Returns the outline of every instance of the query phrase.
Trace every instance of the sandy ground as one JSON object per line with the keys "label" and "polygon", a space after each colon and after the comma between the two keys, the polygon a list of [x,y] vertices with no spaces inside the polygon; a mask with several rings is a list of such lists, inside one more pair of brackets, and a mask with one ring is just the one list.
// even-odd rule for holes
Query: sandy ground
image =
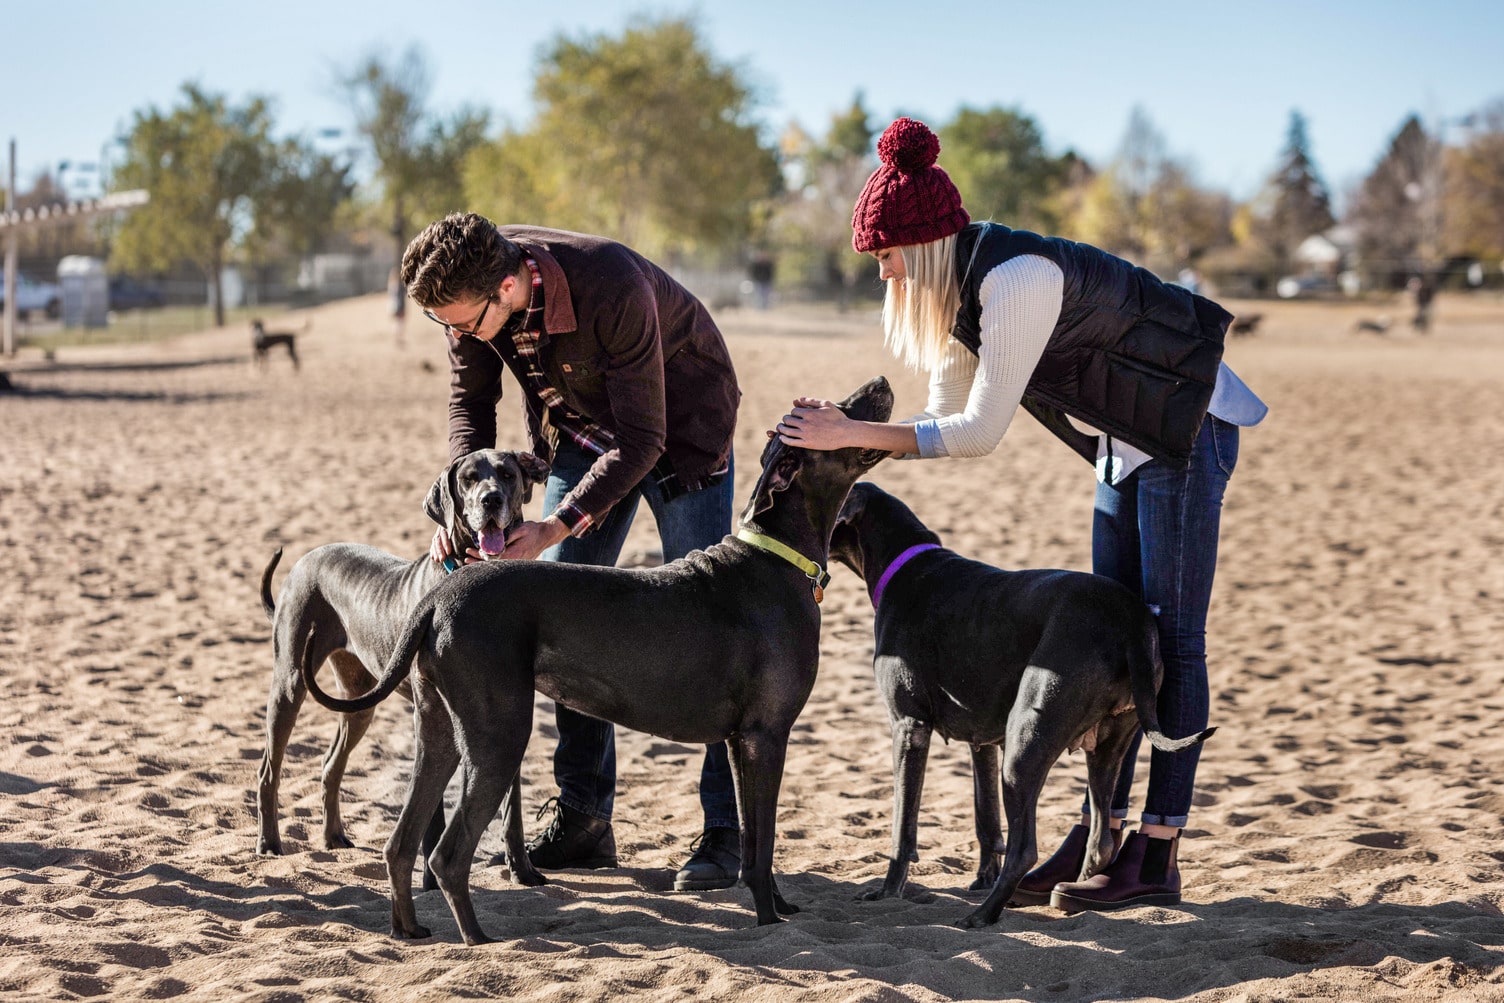
{"label": "sandy ground", "polygon": [[[684,896],[665,891],[699,828],[697,750],[624,732],[616,827],[624,866],[613,872],[562,872],[545,889],[516,888],[501,868],[475,870],[479,919],[499,944],[466,949],[438,892],[417,898],[430,941],[391,940],[381,851],[403,796],[413,737],[403,701],[384,703],[346,781],[343,810],[357,849],[321,848],[318,767],[336,720],[309,702],[294,733],[282,794],[285,857],[256,857],[253,792],[270,668],[270,633],[256,597],[260,571],[277,545],[292,559],[327,541],[358,541],[417,558],[430,536],[419,502],[446,457],[442,339],[416,318],[405,351],[392,346],[380,296],[317,310],[296,376],[280,354],[258,375],[243,328],[130,349],[62,351],[60,367],[12,370],[20,391],[0,402],[0,998],[430,1000],[460,997],[808,1000],[1504,1000],[1504,487],[1504,302],[1442,300],[1433,336],[1350,334],[1362,307],[1244,304],[1266,315],[1256,337],[1232,340],[1227,358],[1274,408],[1266,425],[1247,433],[1228,497],[1210,635],[1214,737],[1203,758],[1195,812],[1181,854],[1187,904],[1067,918],[1045,907],[1009,911],[993,929],[961,931],[975,859],[967,749],[934,743],[913,881],[904,901],[854,902],[885,871],[892,773],[886,715],[871,678],[871,607],[853,575],[840,569],[825,603],[820,677],[793,737],[781,802],[776,863],[784,892],[804,910],[785,925],[756,928],[745,889]],[[999,453],[983,460],[881,465],[874,474],[962,553],[1008,567],[1089,567],[1090,471],[1022,413]],[[923,386],[883,354],[874,317],[791,309],[722,318],[746,392],[738,435],[738,496],[750,489],[763,432],[798,391],[838,397],[879,371],[895,379],[902,414],[920,409]],[[1054,769],[1041,804],[1040,843],[1050,849],[1072,822],[1085,774],[1079,753]],[[529,809],[551,795],[552,712],[543,700],[525,770]],[[657,563],[651,518],[643,511],[622,562]],[[502,447],[522,445],[515,391],[503,402]],[[480,851],[501,848],[494,824]]]}

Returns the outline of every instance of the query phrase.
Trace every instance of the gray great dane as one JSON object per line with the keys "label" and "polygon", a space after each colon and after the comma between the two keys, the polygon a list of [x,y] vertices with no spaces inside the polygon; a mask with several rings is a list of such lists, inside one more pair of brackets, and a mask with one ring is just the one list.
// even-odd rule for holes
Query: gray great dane
{"label": "gray great dane", "polygon": [[[1085,748],[1092,818],[1082,881],[1112,861],[1107,809],[1125,751],[1140,725],[1155,748],[1174,752],[1204,741],[1216,728],[1173,741],[1160,732],[1155,703],[1163,672],[1154,617],[1141,599],[1121,584],[1102,576],[1059,570],[1004,571],[947,551],[907,506],[872,483],[854,485],[832,533],[831,556],[864,577],[875,604],[875,674],[891,717],[895,779],[892,857],[882,886],[861,896],[870,899],[900,896],[916,855],[918,811],[931,732],[971,745],[979,863],[974,889],[992,888],[986,900],[959,924],[968,928],[994,923],[1037,858],[1034,810],[1048,770],[1066,750]],[[1008,832],[1005,852],[998,802],[1000,772]]]}
{"label": "gray great dane", "polygon": [[[274,667],[266,713],[267,744],[258,774],[258,854],[282,854],[278,817],[278,792],[283,756],[306,692],[298,661],[311,634],[318,638],[310,657],[332,664],[342,692],[363,693],[392,654],[408,614],[446,574],[428,555],[411,562],[372,547],[340,542],[311,550],[292,567],[281,589],[280,601],[273,603],[271,581],[282,552],[279,548],[262,574],[262,605],[273,626]],[[547,479],[547,464],[531,454],[490,449],[475,451],[450,463],[431,489],[425,501],[425,512],[447,530],[458,554],[473,546],[485,553],[500,553],[507,533],[521,522],[533,485]],[[323,843],[327,849],[352,847],[340,815],[339,792],[349,755],[369,727],[375,710],[344,714],[322,767]],[[523,852],[509,853],[517,879],[524,884],[543,883]]]}
{"label": "gray great dane", "polygon": [[[422,832],[457,765],[463,778],[459,802],[429,860],[467,945],[487,942],[470,899],[469,874],[476,845],[517,771],[531,733],[534,689],[578,711],[656,736],[690,744],[728,743],[739,803],[742,873],[755,901],[758,924],[774,923],[795,910],[779,895],[772,872],[775,818],[788,736],[814,684],[819,656],[819,605],[830,533],[851,484],[888,454],[854,448],[825,452],[807,451],[772,440],[762,454],[762,470],[737,535],[657,569],[635,570],[537,562],[489,562],[442,582],[417,606],[377,688],[358,700],[335,700],[320,691],[309,662],[303,662],[309,690],[326,707],[351,714],[375,705],[407,678],[410,664],[417,730],[417,758],[407,800],[385,851],[392,892],[392,931],[395,936],[421,938],[431,934],[417,923],[411,891],[412,869]],[[880,376],[839,404],[857,420],[887,421],[894,395]]]}

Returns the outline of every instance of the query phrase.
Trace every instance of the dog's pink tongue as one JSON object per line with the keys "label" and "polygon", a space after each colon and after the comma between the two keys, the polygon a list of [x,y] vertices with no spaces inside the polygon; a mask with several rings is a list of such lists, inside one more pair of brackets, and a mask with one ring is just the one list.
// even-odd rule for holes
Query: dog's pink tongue
{"label": "dog's pink tongue", "polygon": [[488,527],[482,531],[480,537],[480,550],[487,555],[499,555],[504,550],[506,542],[506,535],[504,529],[497,527]]}

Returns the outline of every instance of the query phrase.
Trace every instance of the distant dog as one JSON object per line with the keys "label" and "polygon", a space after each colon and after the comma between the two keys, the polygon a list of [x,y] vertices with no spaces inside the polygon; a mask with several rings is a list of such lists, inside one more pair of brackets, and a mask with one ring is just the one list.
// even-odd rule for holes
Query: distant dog
{"label": "distant dog", "polygon": [[[299,360],[296,350],[296,332],[267,332],[260,318],[251,321],[253,341],[254,361],[258,367],[264,367],[267,363],[270,349],[279,345],[285,347],[295,370],[299,370]],[[301,331],[306,331],[309,325],[306,321]]]}
{"label": "distant dog", "polygon": [[[972,749],[977,834],[981,849],[976,888],[992,886],[986,901],[961,922],[969,928],[994,923],[1036,860],[1035,807],[1048,771],[1067,750],[1086,749],[1091,825],[1082,881],[1109,865],[1113,848],[1107,809],[1127,747],[1140,726],[1155,749],[1173,752],[1202,742],[1215,728],[1174,740],[1160,732],[1155,704],[1163,672],[1155,620],[1145,603],[1126,587],[1106,577],[1062,570],[1004,571],[947,551],[907,506],[872,483],[856,483],[842,507],[831,538],[830,556],[863,576],[875,604],[875,674],[890,714],[895,766],[893,853],[883,885],[863,898],[899,897],[916,853],[919,803],[931,733],[968,743]],[[1002,838],[998,800],[1000,766],[1007,841]]]}
{"label": "distant dog", "polygon": [[[262,577],[262,604],[273,626],[274,665],[266,716],[267,741],[258,776],[258,854],[282,854],[278,823],[278,790],[283,757],[306,692],[298,662],[310,634],[317,630],[318,640],[311,657],[332,664],[342,692],[364,692],[390,658],[407,616],[431,589],[446,578],[445,571],[426,554],[411,562],[375,548],[351,543],[333,543],[311,550],[294,565],[283,584],[278,602],[272,602],[271,578],[282,552],[275,552]],[[532,485],[546,480],[548,464],[529,453],[479,449],[449,464],[429,492],[424,510],[448,531],[457,555],[473,547],[489,554],[501,553],[507,534],[523,520],[523,506],[531,497]],[[350,753],[365,732],[375,712],[368,710],[341,716],[339,730],[323,764],[322,789],[324,811],[323,846],[329,849],[354,846],[344,831],[339,808],[340,785]],[[517,846],[508,845],[509,858],[520,884],[539,884],[522,847],[520,827]]]}
{"label": "distant dog", "polygon": [[1236,336],[1250,336],[1254,335],[1263,318],[1263,314],[1248,314],[1250,315],[1236,317],[1229,327],[1228,334]]}
{"label": "distant dog", "polygon": [[1359,319],[1354,326],[1353,333],[1365,333],[1386,334],[1392,324],[1392,318],[1386,315],[1373,319]]}

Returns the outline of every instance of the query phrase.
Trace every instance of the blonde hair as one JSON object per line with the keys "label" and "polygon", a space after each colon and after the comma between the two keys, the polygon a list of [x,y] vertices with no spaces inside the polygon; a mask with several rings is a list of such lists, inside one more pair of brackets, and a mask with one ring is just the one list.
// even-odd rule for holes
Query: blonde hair
{"label": "blonde hair", "polygon": [[954,257],[956,238],[955,234],[923,244],[896,247],[904,263],[906,279],[888,282],[882,313],[885,342],[896,357],[912,370],[930,372],[937,370],[943,359],[960,304],[960,293]]}

